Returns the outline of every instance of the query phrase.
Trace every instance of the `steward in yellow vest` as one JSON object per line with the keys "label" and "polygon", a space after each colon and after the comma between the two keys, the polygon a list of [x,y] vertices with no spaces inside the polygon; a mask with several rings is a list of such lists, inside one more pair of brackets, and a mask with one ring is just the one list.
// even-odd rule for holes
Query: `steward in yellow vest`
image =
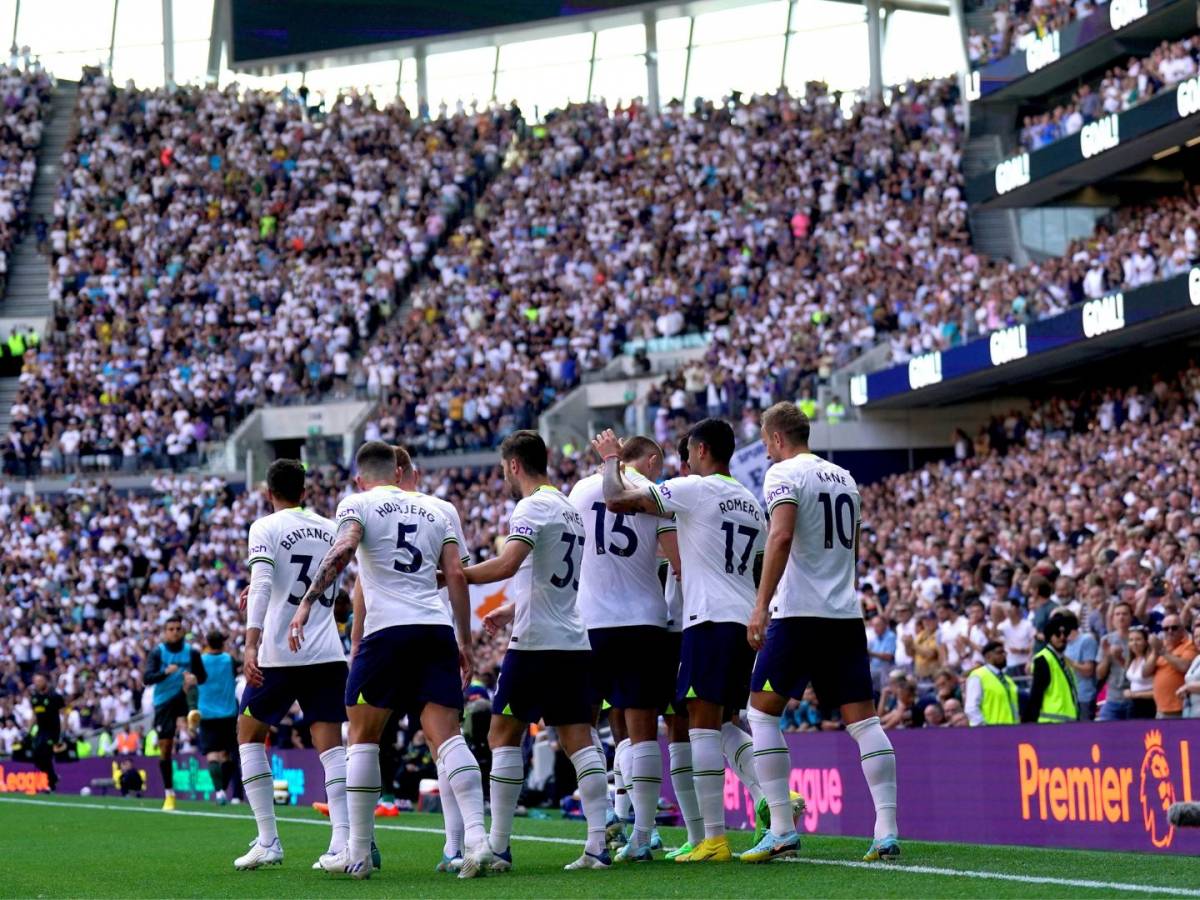
{"label": "steward in yellow vest", "polygon": [[1003,644],[997,641],[989,641],[981,651],[986,663],[970,672],[967,680],[965,706],[967,716],[971,726],[988,725],[1011,725],[1020,722],[1018,693],[1015,683],[1006,673],[1007,658]]}
{"label": "steward in yellow vest", "polygon": [[1024,718],[1025,722],[1058,723],[1078,721],[1079,709],[1074,673],[1062,657],[1070,636],[1079,626],[1076,616],[1068,610],[1056,610],[1048,622],[1045,633],[1047,645],[1033,657],[1033,682],[1028,706]]}

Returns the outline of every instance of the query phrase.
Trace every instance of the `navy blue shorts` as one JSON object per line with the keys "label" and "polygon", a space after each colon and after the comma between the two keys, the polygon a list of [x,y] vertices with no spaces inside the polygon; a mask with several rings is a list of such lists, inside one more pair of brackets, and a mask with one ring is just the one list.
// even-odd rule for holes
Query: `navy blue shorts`
{"label": "navy blue shorts", "polygon": [[684,629],[680,654],[680,663],[675,692],[675,704],[692,699],[699,699],[735,709],[743,709],[749,695],[750,675],[754,662],[754,652],[747,642],[745,625],[734,622],[703,622]]}
{"label": "navy blue shorts", "polygon": [[653,626],[627,626],[588,630],[592,650],[591,689],[592,705],[601,706],[604,701],[619,709],[663,710],[669,703],[673,695],[678,656],[675,652],[672,666],[670,636],[664,628]]}
{"label": "navy blue shorts", "polygon": [[346,721],[345,705],[343,701],[348,667],[344,662],[329,662],[309,665],[262,668],[263,683],[259,688],[247,684],[243,692],[239,713],[270,725],[277,725],[286,715],[293,704],[298,702],[307,722],[331,722],[338,723]]}
{"label": "navy blue shorts", "polygon": [[753,691],[772,691],[785,697],[800,699],[810,681],[822,709],[828,710],[847,704],[873,699],[873,689],[863,620],[856,618],[788,617],[771,620],[768,627],[763,648],[758,655],[751,681]]}
{"label": "navy blue shorts", "polygon": [[237,753],[238,745],[236,733],[236,716],[216,718],[205,718],[200,722],[198,740],[199,749],[202,754],[217,752]]}
{"label": "navy blue shorts", "polygon": [[542,721],[549,726],[592,723],[590,686],[591,652],[586,650],[569,651],[559,650],[520,650],[508,649],[502,662],[493,702],[493,711],[498,714],[509,715],[527,724]]}
{"label": "navy blue shorts", "polygon": [[399,625],[377,630],[363,639],[354,657],[345,691],[345,705],[366,704],[395,711],[399,715],[416,719],[427,702],[462,711],[463,706],[463,685],[454,630],[449,625]]}

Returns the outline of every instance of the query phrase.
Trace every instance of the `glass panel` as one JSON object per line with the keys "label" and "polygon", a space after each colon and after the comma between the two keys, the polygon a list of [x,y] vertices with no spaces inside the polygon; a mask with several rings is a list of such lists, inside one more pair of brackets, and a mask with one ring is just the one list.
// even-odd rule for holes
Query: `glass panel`
{"label": "glass panel", "polygon": [[176,41],[174,54],[175,74],[177,84],[203,84],[206,78],[207,70],[209,43],[207,37],[201,40]]}
{"label": "glass panel", "polygon": [[592,36],[590,32],[559,37],[506,44],[501,47],[500,66],[502,70],[508,69],[552,66],[590,60],[591,54]]}
{"label": "glass panel", "polygon": [[774,0],[772,2],[697,15],[693,41],[694,45],[711,44],[716,42],[731,41],[754,37],[782,34],[786,28],[787,0]]}
{"label": "glass panel", "polygon": [[883,56],[883,77],[886,84],[900,84],[908,80],[947,75],[956,72],[961,66],[960,40],[951,17],[893,10],[887,17],[886,41]]}
{"label": "glass panel", "polygon": [[498,81],[497,98],[503,105],[515,99],[528,119],[540,119],[553,109],[585,99],[588,73],[588,61],[570,64],[550,66],[540,65],[533,59],[530,67],[501,71]]}
{"label": "glass panel", "polygon": [[647,84],[646,66],[643,56],[633,56],[619,59],[597,60],[594,73],[591,99],[604,100],[610,108],[619,104],[627,105],[631,99],[638,98],[645,99]]}
{"label": "glass panel", "polygon": [[[430,55],[426,63],[428,82],[430,113],[436,116],[443,103],[450,112],[454,110],[460,101],[468,109],[472,101],[485,105],[490,99],[496,53],[494,46]],[[412,63],[415,82],[415,59]]]}
{"label": "glass panel", "polygon": [[400,84],[400,96],[409,111],[415,115],[418,109],[418,101],[416,77],[416,60],[410,57],[402,60],[402,66]]}
{"label": "glass panel", "polygon": [[117,22],[113,68],[114,81],[120,85],[131,79],[140,87],[156,87],[162,85],[164,77],[162,39],[162,0],[120,0],[117,9]]}
{"label": "glass panel", "polygon": [[[798,18],[805,23],[805,29],[793,31],[784,80],[793,93],[799,93],[807,81],[824,81],[836,90],[855,90],[865,86],[869,80],[869,63],[867,51],[867,32],[862,8],[846,5],[845,9],[854,12],[858,21],[846,24],[811,23],[809,18]],[[842,6],[830,2],[822,6]]]}
{"label": "glass panel", "polygon": [[172,19],[174,38],[176,42],[198,40],[202,39],[207,41],[211,33],[213,0],[173,0]]}
{"label": "glass panel", "polygon": [[[47,68],[60,77],[73,80],[78,78],[83,65],[106,63],[112,22],[112,0],[59,0],[55,3],[26,1],[20,11],[16,42],[19,47],[27,45],[35,56],[40,57]],[[7,31],[1,33],[6,44],[11,33],[11,12]],[[157,37],[161,41],[161,29]]]}
{"label": "glass panel", "polygon": [[[426,62],[426,70],[431,83],[434,79],[493,72],[495,58],[495,47],[483,47],[466,50],[428,55]],[[413,63],[415,73],[415,59]]]}
{"label": "glass panel", "polygon": [[660,103],[665,106],[675,100],[682,101],[687,53],[686,49],[660,50],[658,54],[658,76]]}
{"label": "glass panel", "polygon": [[783,33],[775,37],[720,43],[693,49],[691,71],[688,86],[688,106],[697,97],[719,103],[735,89],[745,95],[770,92],[778,88],[782,63]]}
{"label": "glass panel", "polygon": [[324,97],[329,104],[340,92],[370,92],[380,105],[386,104],[396,94],[397,60],[380,62],[315,70],[307,73],[303,82],[311,92]]}
{"label": "glass panel", "polygon": [[656,30],[657,46],[660,54],[666,50],[687,48],[690,25],[690,17],[678,18],[661,20],[656,23]]}
{"label": "glass panel", "polygon": [[641,24],[601,30],[597,32],[596,47],[597,58],[612,58],[644,53],[646,49],[645,34],[645,27]]}

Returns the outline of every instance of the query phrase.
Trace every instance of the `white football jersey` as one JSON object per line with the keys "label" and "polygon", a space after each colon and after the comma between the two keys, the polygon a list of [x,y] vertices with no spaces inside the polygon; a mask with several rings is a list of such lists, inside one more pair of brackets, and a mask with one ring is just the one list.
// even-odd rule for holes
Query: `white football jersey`
{"label": "white football jersey", "polygon": [[[674,522],[643,514],[620,514],[607,511],[603,496],[603,474],[595,474],[578,481],[568,498],[582,517],[586,540],[579,578],[578,606],[581,617],[588,629],[633,626],[667,626],[668,615],[662,587],[658,577],[657,550],[658,534],[676,529]],[[638,488],[652,483],[638,472],[626,468],[626,479]]]}
{"label": "white football jersey", "polygon": [[[464,566],[470,563],[470,555],[459,514],[453,504],[446,500],[432,495],[423,494],[446,518],[452,527],[458,543],[460,559]],[[453,624],[453,614],[450,602],[448,589],[442,588],[439,592]]]}
{"label": "white football jersey", "polygon": [[668,620],[667,627],[670,632],[681,632],[683,628],[683,594],[682,583],[670,562],[665,560],[667,568],[666,581],[664,589]]}
{"label": "white football jersey", "polygon": [[855,571],[854,539],[861,513],[861,498],[855,481],[845,469],[807,452],[778,463],[768,469],[764,482],[764,493],[769,513],[786,502],[796,505],[796,519],[789,559],[772,601],[771,610],[773,618],[804,616],[832,618],[861,618],[862,612],[854,589]]}
{"label": "white football jersey", "polygon": [[334,540],[335,527],[331,521],[306,509],[295,507],[263,516],[250,526],[248,542],[248,566],[271,565],[273,572],[270,598],[264,620],[259,652],[259,665],[264,668],[307,665],[346,660],[333,613],[337,585],[335,581],[312,607],[305,629],[305,641],[299,652],[293,653],[288,646],[289,626],[299,604]]}
{"label": "white football jersey", "polygon": [[590,650],[590,645],[584,625],[577,608],[580,568],[586,541],[582,518],[560,490],[544,484],[517,504],[511,517],[507,541],[521,540],[532,547],[513,580],[511,590],[516,607],[510,646],[513,650]]}
{"label": "white football jersey", "polygon": [[444,545],[458,541],[451,524],[428,496],[387,485],[351,495],[339,504],[336,516],[338,527],[349,521],[359,522],[364,530],[357,552],[359,576],[362,580],[366,610],[364,636],[396,625],[452,625],[437,585],[437,572]]}
{"label": "white football jersey", "polygon": [[661,509],[676,514],[680,560],[683,571],[683,629],[705,622],[734,622],[747,625],[755,602],[754,565],[765,544],[766,520],[758,502],[750,492],[732,477],[716,474],[705,477],[694,475],[672,479],[650,489]]}

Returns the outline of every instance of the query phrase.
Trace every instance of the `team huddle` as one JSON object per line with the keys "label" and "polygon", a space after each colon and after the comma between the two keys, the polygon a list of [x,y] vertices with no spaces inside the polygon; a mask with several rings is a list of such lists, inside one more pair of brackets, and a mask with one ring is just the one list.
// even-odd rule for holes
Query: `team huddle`
{"label": "team huddle", "polygon": [[[564,495],[547,478],[547,448],[536,432],[516,431],[499,448],[505,481],[518,500],[500,553],[471,566],[460,520],[452,504],[416,491],[416,473],[406,451],[375,440],[357,453],[355,487],[330,521],[303,508],[304,472],[298,462],[279,460],[267,472],[272,512],[250,528],[245,674],[236,728],[245,790],[259,833],[234,866],[246,870],[282,862],[264,738],[298,701],[324,768],[332,837],[313,867],[366,879],[380,864],[373,823],[381,786],[379,741],[392,714],[418,719],[435,755],[447,837],[438,869],[468,878],[513,868],[512,825],[525,776],[521,744],[531,723],[550,725],[575,769],[587,834],[582,854],[565,869],[608,869],[615,861],[649,861],[662,846],[654,826],[664,766],[658,738],[661,715],[669,735],[669,774],[687,830],[687,843],[666,855],[678,863],[731,860],[722,800],[727,762],[756,801],[757,842],[739,858],[753,864],[797,854],[796,797],[789,792],[790,757],[779,724],[784,705],[811,684],[823,704],[838,706],[859,752],[876,811],[875,833],[865,860],[899,856],[894,752],[875,715],[864,628],[853,583],[861,505],[857,487],[848,472],[808,452],[809,422],[795,406],[781,402],[764,413],[761,430],[772,461],[764,486],[766,508],[729,473],[735,434],[723,420],[703,419],[679,445],[683,475],[662,481],[664,450],[648,437],[618,438],[608,430],[592,441],[602,466]],[[485,830],[482,772],[460,732],[464,688],[472,674],[468,585],[511,580],[508,602],[483,620],[492,634],[511,624],[511,635],[497,681],[489,730],[491,831]],[[357,561],[350,663],[346,663],[332,611],[336,581],[353,556]],[[595,724],[603,706],[615,739],[615,806],[609,804],[607,764]]]}

